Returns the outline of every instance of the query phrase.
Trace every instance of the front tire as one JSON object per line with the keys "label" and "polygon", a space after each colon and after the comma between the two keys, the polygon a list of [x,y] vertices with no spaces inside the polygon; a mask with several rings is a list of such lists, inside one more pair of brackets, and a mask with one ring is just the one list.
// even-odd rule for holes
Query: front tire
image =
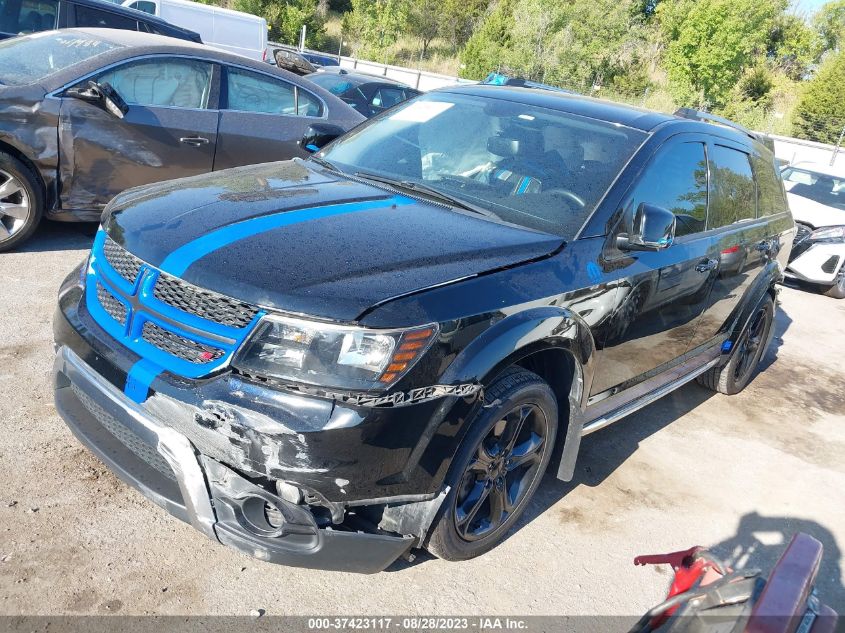
{"label": "front tire", "polygon": [[447,480],[450,490],[433,525],[426,547],[428,551],[440,558],[451,561],[466,560],[481,555],[499,544],[524,511],[539,485],[553,452],[558,422],[558,405],[550,386],[535,373],[514,366],[498,378],[485,393],[485,408],[481,410],[462,443],[454,460]]}
{"label": "front tire", "polygon": [[0,252],[12,249],[29,238],[38,226],[43,212],[43,192],[35,176],[27,166],[10,154],[0,151]]}
{"label": "front tire", "polygon": [[717,392],[729,395],[737,394],[744,389],[751,380],[770,341],[773,330],[775,308],[773,298],[767,293],[765,297],[758,305],[735,344],[729,360],[724,366],[711,369],[697,378],[699,384]]}

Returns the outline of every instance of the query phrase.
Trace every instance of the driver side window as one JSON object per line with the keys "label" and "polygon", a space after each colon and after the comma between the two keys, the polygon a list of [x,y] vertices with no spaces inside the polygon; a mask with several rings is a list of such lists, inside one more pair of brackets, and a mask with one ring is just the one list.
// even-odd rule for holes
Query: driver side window
{"label": "driver side window", "polygon": [[208,105],[212,73],[212,65],[207,62],[183,59],[153,59],[131,62],[104,72],[97,77],[98,83],[109,83],[128,104],[145,106],[176,107],[190,109],[205,109]]}
{"label": "driver side window", "polygon": [[634,213],[642,202],[664,208],[673,212],[676,217],[676,238],[704,231],[706,226],[708,197],[707,180],[708,176],[706,156],[703,142],[688,142],[676,144],[662,150],[647,168],[625,208],[625,221],[630,230]]}

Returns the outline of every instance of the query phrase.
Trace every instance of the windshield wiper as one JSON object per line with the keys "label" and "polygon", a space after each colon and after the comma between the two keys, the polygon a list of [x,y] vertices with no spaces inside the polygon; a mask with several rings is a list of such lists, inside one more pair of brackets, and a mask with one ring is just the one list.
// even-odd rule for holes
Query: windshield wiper
{"label": "windshield wiper", "polygon": [[453,208],[458,208],[488,217],[496,219],[501,219],[494,213],[484,208],[475,205],[464,200],[450,195],[442,191],[418,182],[392,178],[387,176],[365,172],[357,172],[353,175],[360,178],[386,184],[396,188],[404,189],[412,192],[422,194],[435,199]]}
{"label": "windshield wiper", "polygon": [[330,162],[322,158],[315,155],[308,156],[308,160],[312,161],[321,166],[334,172],[340,172],[340,170],[337,166]]}

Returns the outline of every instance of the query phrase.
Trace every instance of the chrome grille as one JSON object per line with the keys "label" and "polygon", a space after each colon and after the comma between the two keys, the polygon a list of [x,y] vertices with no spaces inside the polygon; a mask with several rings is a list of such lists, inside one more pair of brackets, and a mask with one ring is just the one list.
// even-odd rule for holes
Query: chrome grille
{"label": "chrome grille", "polygon": [[103,248],[104,255],[110,266],[123,278],[130,283],[134,283],[142,265],[142,261],[127,251],[107,236],[106,236]]}
{"label": "chrome grille", "polygon": [[113,435],[117,440],[138,457],[150,466],[169,479],[176,481],[176,477],[168,463],[155,447],[148,444],[134,433],[119,422],[75,384],[71,383],[71,389],[81,403],[107,431]]}
{"label": "chrome grille", "polygon": [[102,307],[108,314],[122,325],[126,323],[127,309],[125,305],[114,297],[103,285],[97,282],[97,298]]}
{"label": "chrome grille", "polygon": [[258,312],[257,308],[251,305],[214,292],[199,288],[170,275],[162,272],[159,277],[154,287],[154,297],[160,301],[180,310],[223,325],[240,328],[246,327],[254,319]]}
{"label": "chrome grille", "polygon": [[157,348],[177,357],[190,362],[200,364],[209,363],[220,358],[225,354],[224,350],[191,340],[164,329],[147,320],[142,329],[142,338]]}

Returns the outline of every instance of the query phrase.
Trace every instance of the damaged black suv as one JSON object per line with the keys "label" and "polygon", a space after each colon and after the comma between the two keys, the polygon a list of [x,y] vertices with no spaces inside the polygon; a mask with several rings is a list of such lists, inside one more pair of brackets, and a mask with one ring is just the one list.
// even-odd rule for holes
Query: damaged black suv
{"label": "damaged black suv", "polygon": [[771,152],[744,130],[551,92],[509,87],[471,86],[433,92],[398,106],[321,149],[332,131],[316,126],[301,143],[315,153],[311,158],[241,168],[128,190],[109,203],[89,257],[62,285],[54,327],[57,352],[54,374],[56,408],[80,440],[132,486],[212,538],[267,561],[312,567],[373,572],[420,546],[449,561],[475,557],[499,543],[525,509],[550,462],[559,478],[571,479],[581,438],[693,379],[724,393],[736,393],[749,382],[771,336],[776,294],[794,228]]}

